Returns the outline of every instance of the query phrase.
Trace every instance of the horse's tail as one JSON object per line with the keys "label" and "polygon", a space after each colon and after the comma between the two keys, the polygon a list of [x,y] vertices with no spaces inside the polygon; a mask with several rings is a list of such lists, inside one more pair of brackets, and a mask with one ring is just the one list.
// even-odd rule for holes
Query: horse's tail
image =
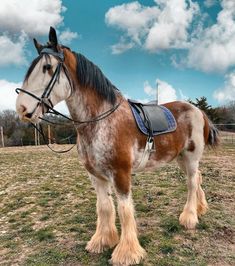
{"label": "horse's tail", "polygon": [[204,136],[205,144],[214,148],[218,146],[220,142],[219,132],[218,130],[213,124],[204,112],[203,111],[204,122],[205,120],[204,131]]}

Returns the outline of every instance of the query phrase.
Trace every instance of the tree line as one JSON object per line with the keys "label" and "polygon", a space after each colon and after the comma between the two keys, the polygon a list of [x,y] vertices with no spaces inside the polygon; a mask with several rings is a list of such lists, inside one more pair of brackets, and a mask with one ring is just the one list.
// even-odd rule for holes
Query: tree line
{"label": "tree line", "polygon": [[210,105],[208,104],[207,99],[206,97],[202,97],[200,98],[196,98],[195,102],[189,99],[188,101],[193,104],[200,109],[205,112],[210,119],[220,130],[229,131],[235,131],[235,101],[232,101],[227,104],[226,105],[214,108]]}
{"label": "tree line", "polygon": [[[76,139],[76,131],[72,123],[68,123],[68,121],[63,118],[56,117],[55,115],[47,115],[46,119],[52,122],[50,124],[44,121],[40,123],[45,136],[45,140],[42,135],[37,132],[32,124],[26,123],[21,122],[16,112],[12,110],[5,110],[0,113],[0,127],[3,127],[4,142],[5,146],[18,146],[35,145],[35,138],[37,138],[36,142],[42,144],[47,144],[49,141],[48,137],[50,137],[50,143],[64,144],[75,143]],[[2,146],[1,139],[0,141],[0,146]],[[50,125],[50,134],[49,129],[48,125]]]}
{"label": "tree line", "polygon": [[[0,125],[3,129],[4,140],[5,146],[16,146],[35,145],[35,135],[36,133],[34,128],[31,124],[23,123],[20,121],[16,112],[12,110],[5,110],[0,113]],[[235,132],[235,100],[223,106],[214,108],[208,104],[206,97],[196,98],[196,101],[187,100],[205,112],[213,123],[217,125],[220,130],[233,131]],[[52,115],[47,115],[47,119],[54,123],[50,125],[50,135],[49,132],[48,124],[44,120],[41,124],[46,137],[47,139],[48,133],[52,143],[65,144],[71,143],[75,143],[76,139],[76,131],[73,125],[63,118]],[[39,136],[39,140],[40,144],[45,144],[45,141],[42,136]],[[2,146],[1,139],[0,140],[0,146]]]}

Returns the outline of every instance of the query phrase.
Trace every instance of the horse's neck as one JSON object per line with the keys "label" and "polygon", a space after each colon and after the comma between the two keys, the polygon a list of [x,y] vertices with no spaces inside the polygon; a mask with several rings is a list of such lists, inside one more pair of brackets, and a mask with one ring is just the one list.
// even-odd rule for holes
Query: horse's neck
{"label": "horse's neck", "polygon": [[80,121],[94,120],[99,114],[110,108],[110,106],[105,100],[101,100],[101,99],[93,90],[89,89],[82,89],[80,90],[76,90],[74,94],[66,101],[70,114],[73,120]]}

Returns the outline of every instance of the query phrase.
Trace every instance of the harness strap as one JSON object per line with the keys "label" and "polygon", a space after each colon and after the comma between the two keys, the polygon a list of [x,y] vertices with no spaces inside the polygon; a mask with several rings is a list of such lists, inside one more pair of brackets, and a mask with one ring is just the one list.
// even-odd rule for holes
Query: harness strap
{"label": "harness strap", "polygon": [[58,153],[62,154],[68,152],[73,149],[76,145],[76,143],[71,147],[69,149],[63,150],[58,151],[53,149],[49,144],[48,142],[52,139],[50,139],[47,137],[46,137],[42,127],[40,123],[39,125],[39,129],[34,123],[30,123],[41,135],[48,148],[52,151],[56,153]]}
{"label": "harness strap", "polygon": [[144,170],[145,167],[149,159],[151,152],[153,152],[154,141],[153,137],[148,137],[146,141],[146,143],[144,151],[142,155],[141,160],[138,166],[135,170],[136,172]]}

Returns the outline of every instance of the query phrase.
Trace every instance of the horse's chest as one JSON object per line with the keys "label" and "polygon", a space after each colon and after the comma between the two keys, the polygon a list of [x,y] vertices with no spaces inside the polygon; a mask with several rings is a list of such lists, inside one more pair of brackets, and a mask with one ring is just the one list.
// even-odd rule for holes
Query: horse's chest
{"label": "horse's chest", "polygon": [[100,133],[88,140],[80,140],[78,144],[78,151],[84,162],[86,164],[87,162],[95,168],[102,168],[107,167],[107,163],[111,160],[114,154],[113,149],[113,138],[104,130],[103,129]]}

